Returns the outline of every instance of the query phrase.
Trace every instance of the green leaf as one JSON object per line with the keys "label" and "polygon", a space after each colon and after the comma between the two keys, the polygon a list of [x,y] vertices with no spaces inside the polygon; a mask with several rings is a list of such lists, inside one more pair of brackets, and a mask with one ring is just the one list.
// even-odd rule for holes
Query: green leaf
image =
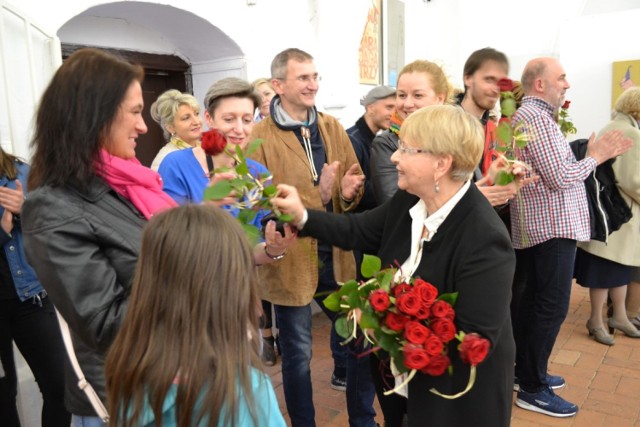
{"label": "green leaf", "polygon": [[328,309],[334,312],[336,312],[340,311],[340,305],[341,297],[337,292],[333,292],[324,299],[323,302],[324,306]]}
{"label": "green leaf", "polygon": [[247,164],[244,162],[240,162],[235,168],[235,170],[238,174],[242,176],[243,175],[249,174],[249,170]]}
{"label": "green leaf", "polygon": [[502,170],[500,171],[499,171],[495,178],[495,184],[503,186],[508,184],[515,180],[515,176],[511,173],[509,173],[503,170]]}
{"label": "green leaf", "polygon": [[378,344],[386,351],[390,353],[394,351],[397,346],[396,336],[381,332],[379,337]]}
{"label": "green leaf", "polygon": [[277,192],[277,188],[276,186],[272,184],[272,185],[265,186],[263,190],[263,195],[266,197],[270,197],[274,196]]}
{"label": "green leaf", "polygon": [[239,146],[241,145],[235,145],[235,153],[240,164],[245,163],[246,163],[245,158],[245,156],[241,147]]}
{"label": "green leaf", "polygon": [[458,292],[454,292],[452,293],[445,293],[440,295],[437,299],[438,300],[442,300],[449,303],[451,306],[455,306],[458,296]]}
{"label": "green leaf", "polygon": [[260,145],[264,142],[263,139],[257,139],[249,143],[245,149],[244,155],[248,157],[257,150]]}
{"label": "green leaf", "polygon": [[379,321],[377,316],[367,310],[363,310],[361,314],[360,320],[359,324],[362,329],[375,329],[379,327]]}
{"label": "green leaf", "polygon": [[501,112],[503,116],[510,117],[515,113],[516,109],[516,104],[515,99],[511,98],[506,98],[501,101]]}
{"label": "green leaf", "polygon": [[349,294],[355,291],[357,291],[358,285],[358,283],[354,280],[350,280],[348,281],[342,285],[338,291],[339,295],[344,296]]}
{"label": "green leaf", "polygon": [[380,278],[379,276],[380,288],[385,290],[385,291],[389,292],[391,287],[391,284],[395,275],[395,271],[392,269],[387,269],[387,271],[386,269]]}
{"label": "green leaf", "polygon": [[349,330],[349,326],[347,321],[346,316],[339,316],[335,321],[335,329],[338,335],[344,338],[348,338],[350,335]]}
{"label": "green leaf", "polygon": [[348,294],[347,300],[347,304],[352,308],[361,308],[362,304],[362,300],[360,297],[359,292],[352,292]]}
{"label": "green leaf", "polygon": [[361,266],[361,273],[363,277],[368,278],[373,277],[381,268],[381,260],[376,256],[364,254],[363,259]]}
{"label": "green leaf", "polygon": [[255,226],[251,224],[241,224],[252,246],[256,244],[259,241],[260,233],[259,229]]}
{"label": "green leaf", "polygon": [[282,214],[278,216],[278,220],[285,222],[290,222],[294,219],[293,218],[291,215],[287,214]]}
{"label": "green leaf", "polygon": [[238,214],[237,219],[243,224],[251,224],[254,220],[258,212],[252,209],[242,209]]}
{"label": "green leaf", "polygon": [[510,146],[513,133],[511,126],[506,123],[502,123],[498,126],[497,131],[497,136],[500,141],[506,146]]}
{"label": "green leaf", "polygon": [[212,186],[208,186],[205,190],[203,198],[204,201],[213,200],[220,200],[226,197],[231,193],[232,189],[231,183],[227,180],[223,180],[218,182]]}

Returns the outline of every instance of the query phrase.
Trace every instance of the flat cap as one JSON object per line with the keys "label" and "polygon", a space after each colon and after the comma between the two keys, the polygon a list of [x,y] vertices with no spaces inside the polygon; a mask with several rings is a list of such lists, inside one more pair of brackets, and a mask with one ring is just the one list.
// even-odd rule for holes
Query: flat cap
{"label": "flat cap", "polygon": [[385,99],[396,94],[396,89],[388,86],[377,86],[369,91],[360,101],[360,104],[365,107],[381,99]]}

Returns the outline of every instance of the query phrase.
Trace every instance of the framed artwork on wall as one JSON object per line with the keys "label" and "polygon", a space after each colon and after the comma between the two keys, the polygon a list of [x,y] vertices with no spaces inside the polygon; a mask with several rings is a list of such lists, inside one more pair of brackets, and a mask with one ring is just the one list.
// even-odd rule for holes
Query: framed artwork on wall
{"label": "framed artwork on wall", "polygon": [[359,82],[362,84],[379,85],[380,83],[382,56],[382,21],[381,0],[372,0],[368,10],[367,17],[359,49]]}
{"label": "framed artwork on wall", "polygon": [[630,87],[637,86],[640,81],[640,60],[629,60],[623,61],[613,62],[612,83],[612,109],[617,99],[623,91]]}

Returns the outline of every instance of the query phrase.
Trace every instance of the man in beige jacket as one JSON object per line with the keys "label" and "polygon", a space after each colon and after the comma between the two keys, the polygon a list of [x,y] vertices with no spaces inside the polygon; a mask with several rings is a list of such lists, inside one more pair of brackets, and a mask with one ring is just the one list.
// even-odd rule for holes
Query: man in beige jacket
{"label": "man in beige jacket", "polygon": [[[272,84],[276,94],[271,103],[271,115],[255,126],[251,136],[265,140],[252,157],[267,167],[273,175],[273,184],[285,183],[296,186],[307,208],[344,212],[353,210],[362,196],[364,177],[346,132],[334,117],[318,112],[315,107],[315,98],[320,80],[311,56],[306,52],[293,48],[277,54],[271,65]],[[287,255],[277,262],[259,267],[266,291],[265,298],[274,304],[279,331],[279,346],[282,358],[283,387],[288,411],[293,426],[315,426],[315,419],[310,372],[311,348],[311,302],[317,292],[332,291],[337,288],[337,282],[355,278],[355,265],[352,253],[343,251],[311,238],[300,238],[288,251]],[[345,390],[347,349],[339,345],[340,338],[333,327],[331,344],[335,367],[331,387]],[[376,425],[372,422],[363,426]]]}

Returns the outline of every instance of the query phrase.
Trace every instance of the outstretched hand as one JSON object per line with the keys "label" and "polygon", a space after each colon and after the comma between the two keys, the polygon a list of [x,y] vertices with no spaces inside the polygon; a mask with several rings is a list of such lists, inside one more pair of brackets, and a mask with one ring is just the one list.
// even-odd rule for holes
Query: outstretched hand
{"label": "outstretched hand", "polygon": [[270,200],[271,204],[283,214],[288,214],[293,218],[291,222],[295,225],[299,224],[303,220],[305,208],[295,187],[284,184],[279,184],[277,187],[278,191],[277,195]]}
{"label": "outstretched hand", "polygon": [[600,164],[610,159],[625,153],[633,147],[633,140],[625,136],[623,132],[619,130],[613,130],[605,133],[596,139],[595,133],[592,133],[587,146],[587,151],[586,155],[593,158]]}

